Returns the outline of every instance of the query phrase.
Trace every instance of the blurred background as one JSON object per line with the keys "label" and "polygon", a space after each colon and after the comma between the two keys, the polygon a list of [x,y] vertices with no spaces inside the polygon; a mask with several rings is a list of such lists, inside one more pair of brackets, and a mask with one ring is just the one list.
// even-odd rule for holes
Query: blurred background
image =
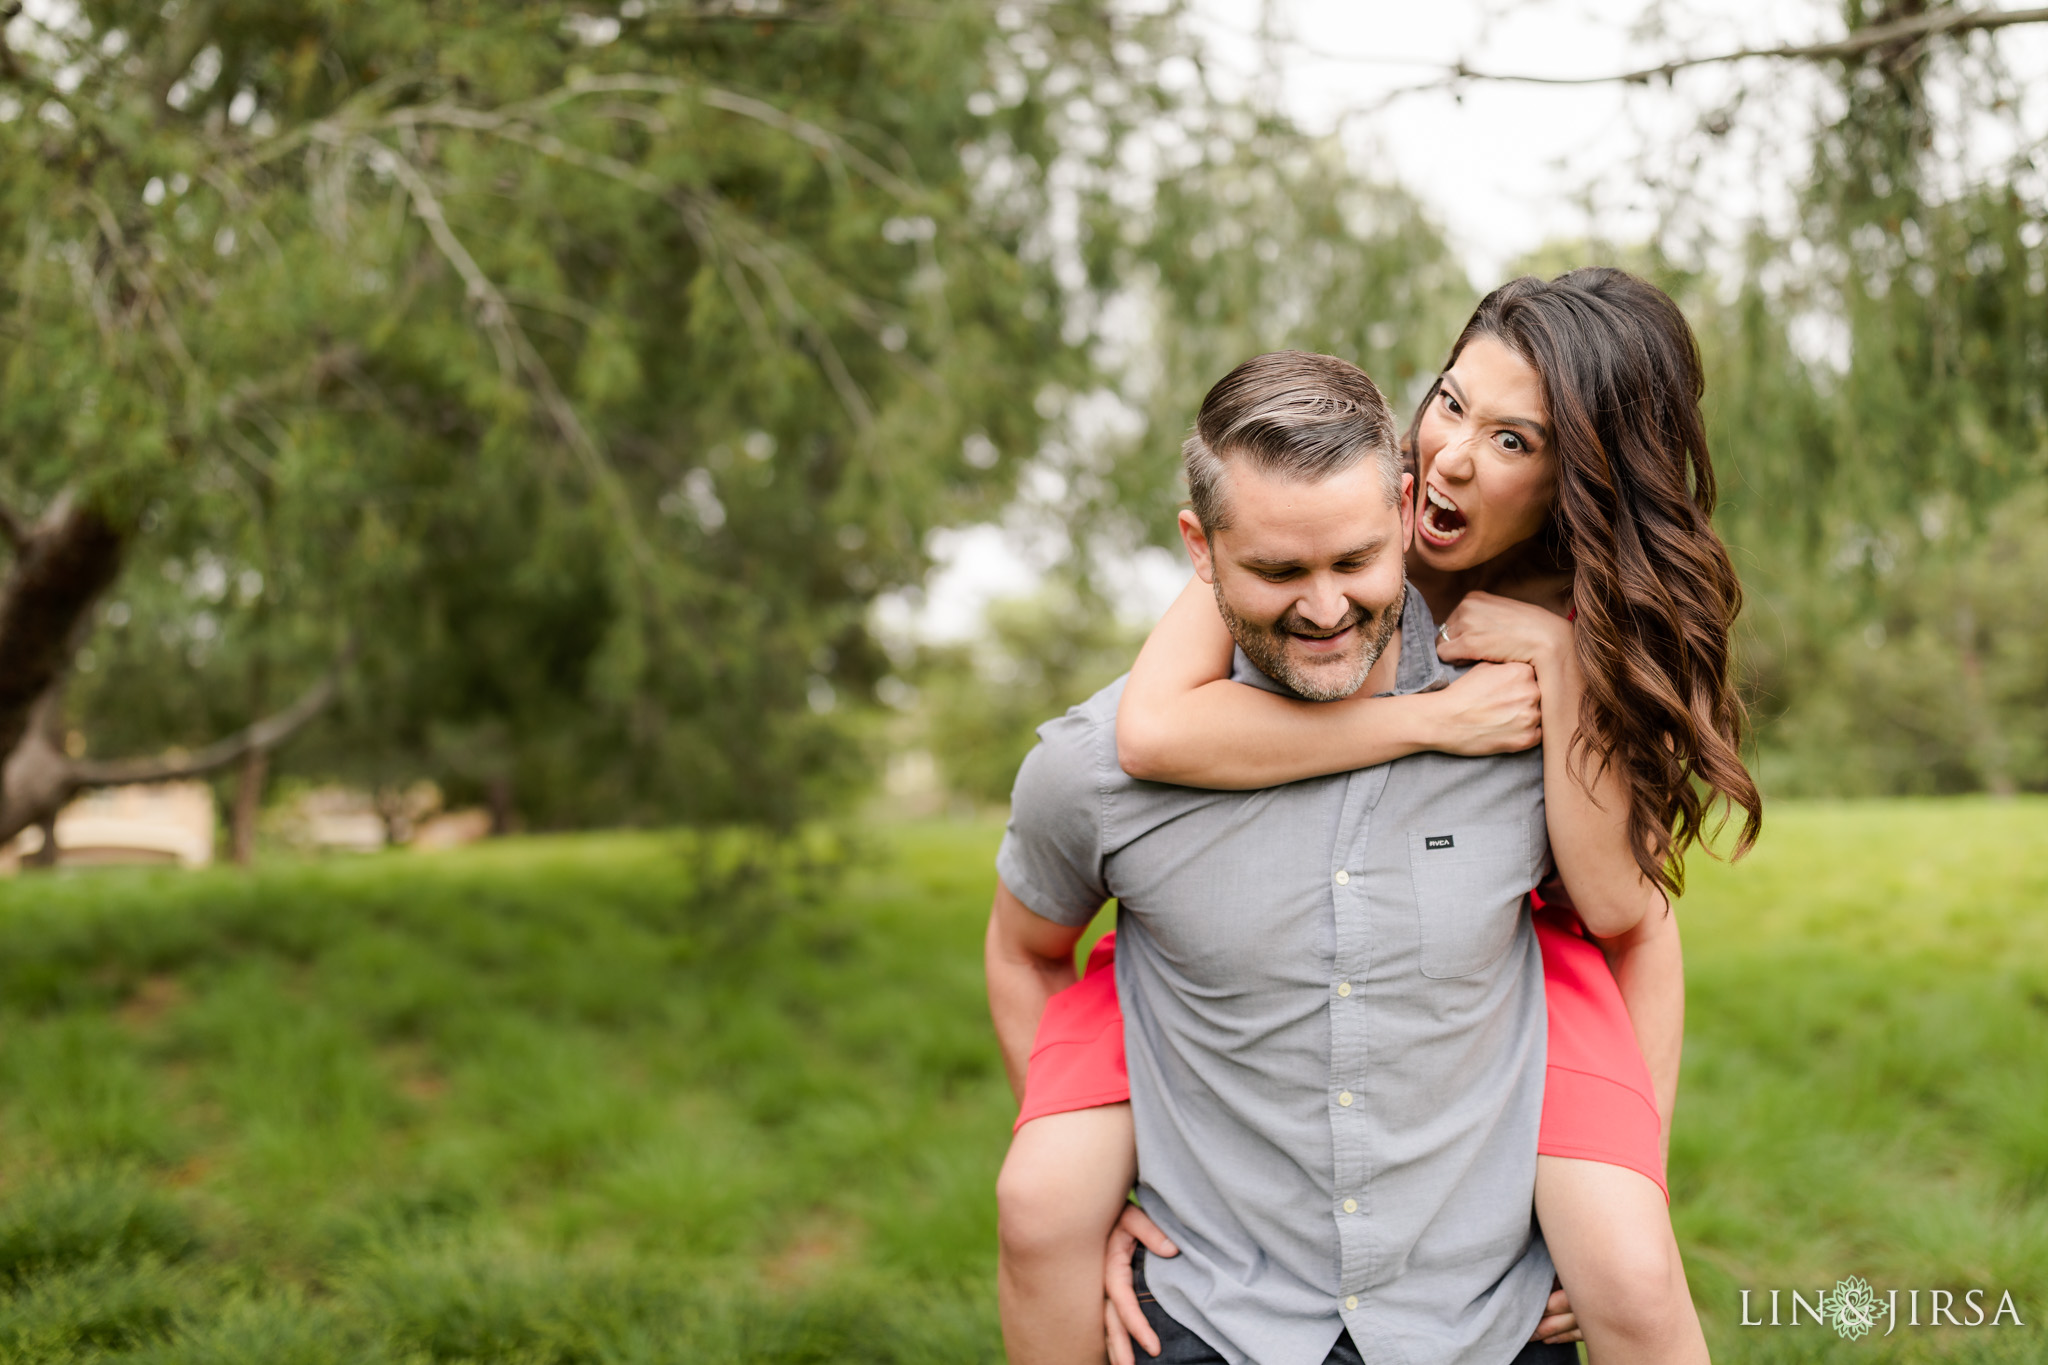
{"label": "blurred background", "polygon": [[2048,11],[1904,1],[1509,0],[623,0],[613,3],[40,0],[7,6],[0,70],[0,756],[0,1046],[0,1358],[30,1360],[994,1360],[992,1182],[1011,1112],[980,1001],[978,947],[1003,803],[1036,724],[1115,677],[1187,573],[1173,533],[1179,440],[1206,386],[1248,354],[1290,345],[1354,358],[1412,409],[1479,295],[1512,275],[1618,263],[1670,290],[1700,334],[1724,534],[1747,588],[1739,657],[1769,817],[1763,847],[1734,869],[1697,859],[1687,918],[1694,1009],[1673,1208],[1716,1351],[1730,1359],[2039,1359],[2032,1331],[1899,1333],[1883,1344],[1737,1326],[1738,1287],[1999,1287],[2048,1314],[2048,959],[2038,910],[2047,885],[2048,473]]}

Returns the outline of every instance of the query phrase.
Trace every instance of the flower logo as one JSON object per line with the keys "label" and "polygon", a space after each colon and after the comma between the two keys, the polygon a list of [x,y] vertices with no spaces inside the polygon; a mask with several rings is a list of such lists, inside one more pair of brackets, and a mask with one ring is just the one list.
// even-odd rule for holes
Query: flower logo
{"label": "flower logo", "polygon": [[1822,1295],[1822,1312],[1841,1337],[1853,1340],[1859,1339],[1872,1329],[1885,1310],[1870,1285],[1859,1275],[1838,1282],[1833,1291]]}

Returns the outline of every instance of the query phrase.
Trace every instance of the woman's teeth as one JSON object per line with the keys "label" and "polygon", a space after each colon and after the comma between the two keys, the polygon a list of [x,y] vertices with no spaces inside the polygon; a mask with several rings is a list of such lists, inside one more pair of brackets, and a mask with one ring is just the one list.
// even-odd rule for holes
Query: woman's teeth
{"label": "woman's teeth", "polygon": [[1423,516],[1424,527],[1432,538],[1441,542],[1455,539],[1466,527],[1466,518],[1452,502],[1430,485],[1425,484],[1426,503]]}

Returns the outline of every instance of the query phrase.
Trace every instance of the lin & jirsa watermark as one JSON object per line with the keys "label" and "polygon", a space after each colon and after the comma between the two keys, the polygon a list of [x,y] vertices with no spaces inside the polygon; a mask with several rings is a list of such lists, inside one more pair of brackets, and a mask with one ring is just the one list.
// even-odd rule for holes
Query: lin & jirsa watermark
{"label": "lin & jirsa watermark", "polygon": [[[1801,1290],[1741,1291],[1741,1327],[1800,1326],[1803,1313],[1816,1325],[1831,1326],[1842,1338],[1859,1339],[1886,1323],[1880,1336],[1888,1336],[1899,1327],[1933,1327],[2026,1326],[2010,1291],[2003,1291],[1987,1316],[1988,1289],[1957,1290],[1919,1289],[1877,1291],[1859,1275],[1840,1280],[1832,1290],[1820,1290],[1809,1300]],[[1753,1294],[1769,1294],[1768,1317],[1763,1317],[1763,1304],[1751,1302]],[[1790,1292],[1790,1321],[1783,1320],[1781,1296]],[[1906,1318],[1902,1323],[1900,1315],[1902,1293]],[[1923,1294],[1926,1316],[1923,1321]]]}

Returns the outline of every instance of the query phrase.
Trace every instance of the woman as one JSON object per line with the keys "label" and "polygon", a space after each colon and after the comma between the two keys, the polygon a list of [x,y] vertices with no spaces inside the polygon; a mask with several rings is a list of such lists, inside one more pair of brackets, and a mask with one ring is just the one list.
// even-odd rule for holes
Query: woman
{"label": "woman", "polygon": [[[1705,1348],[1669,1226],[1662,1171],[1682,1030],[1682,974],[1668,902],[1710,804],[1723,798],[1746,811],[1742,848],[1756,835],[1760,801],[1739,759],[1740,709],[1728,681],[1728,635],[1741,598],[1727,555],[1709,524],[1715,489],[1698,404],[1703,384],[1695,341],[1678,308],[1656,288],[1616,270],[1580,270],[1550,282],[1519,279],[1482,300],[1410,428],[1417,529],[1407,567],[1439,622],[1442,657],[1532,670],[1540,688],[1547,814],[1555,863],[1591,942],[1550,885],[1538,917],[1550,1014],[1550,1053],[1535,1202],[1572,1309],[1597,1362],[1705,1360]],[[1304,704],[1227,682],[1232,642],[1205,588],[1195,583],[1162,621],[1133,670],[1118,717],[1119,759],[1134,777],[1243,790],[1352,769],[1429,748],[1481,754],[1534,743],[1498,676],[1429,695]],[[1105,949],[1098,948],[1087,978],[1048,1006],[1001,1183],[1005,1325],[1015,1360],[1080,1358],[1074,1348],[1098,1298],[1081,1290],[1134,1162],[1127,1105],[1116,1103],[1122,1041]],[[1574,1335],[1570,1317],[1545,1320],[1542,1335]],[[1128,1359],[1128,1344],[1111,1316],[1111,1352]],[[1141,1317],[1126,1324],[1151,1349]]]}

